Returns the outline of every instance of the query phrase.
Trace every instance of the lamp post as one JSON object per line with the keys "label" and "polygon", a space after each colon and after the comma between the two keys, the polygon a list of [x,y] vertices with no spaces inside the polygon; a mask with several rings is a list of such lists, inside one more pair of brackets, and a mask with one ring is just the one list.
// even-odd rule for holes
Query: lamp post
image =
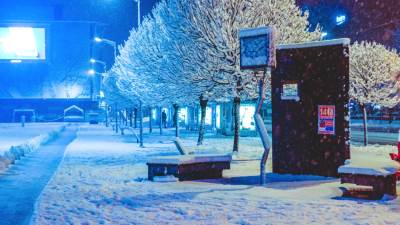
{"label": "lamp post", "polygon": [[93,96],[94,92],[94,79],[95,75],[99,75],[102,79],[103,74],[101,73],[96,72],[94,69],[90,69],[88,72],[88,74],[90,77],[90,96],[91,100],[94,100]]}
{"label": "lamp post", "polygon": [[138,14],[138,28],[140,26],[141,22],[140,7],[140,0],[135,0],[133,1],[137,3],[138,11],[137,16]]}
{"label": "lamp post", "polygon": [[88,74],[90,78],[90,99],[93,100],[93,90],[94,92],[93,87],[93,78],[96,73],[94,69],[90,69],[88,72]]}
{"label": "lamp post", "polygon": [[90,63],[94,64],[98,63],[96,64],[101,64],[103,67],[103,72],[106,72],[107,70],[107,66],[105,62],[103,61],[92,58],[90,59]]}
{"label": "lamp post", "polygon": [[98,37],[95,37],[94,40],[95,42],[100,43],[104,43],[109,45],[113,47],[114,55],[114,61],[116,58],[116,53],[117,49],[116,42],[111,40],[106,39]]}

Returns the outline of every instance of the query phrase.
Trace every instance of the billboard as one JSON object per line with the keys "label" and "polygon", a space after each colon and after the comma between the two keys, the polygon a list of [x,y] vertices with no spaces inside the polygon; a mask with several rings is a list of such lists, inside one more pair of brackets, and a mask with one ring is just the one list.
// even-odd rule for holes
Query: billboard
{"label": "billboard", "polygon": [[0,27],[0,60],[46,60],[46,29],[38,27],[11,27]]}

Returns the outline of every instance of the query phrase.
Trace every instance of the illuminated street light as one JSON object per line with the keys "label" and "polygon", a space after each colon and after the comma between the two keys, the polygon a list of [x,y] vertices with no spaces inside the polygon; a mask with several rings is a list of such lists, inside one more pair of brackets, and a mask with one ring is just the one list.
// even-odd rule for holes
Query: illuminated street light
{"label": "illuminated street light", "polygon": [[107,66],[105,62],[103,61],[92,58],[90,59],[90,63],[95,64],[97,63],[102,65],[103,67],[103,72],[106,72],[107,68],[106,69]]}
{"label": "illuminated street light", "polygon": [[110,40],[98,37],[95,37],[94,40],[95,42],[100,43],[104,43],[109,45],[113,47],[114,53],[114,61],[116,58],[116,54],[117,46],[115,41]]}
{"label": "illuminated street light", "polygon": [[101,38],[97,37],[95,37],[94,40],[96,42],[101,42],[103,40]]}
{"label": "illuminated street light", "polygon": [[94,69],[90,69],[88,72],[89,75],[92,76],[96,74],[96,71]]}

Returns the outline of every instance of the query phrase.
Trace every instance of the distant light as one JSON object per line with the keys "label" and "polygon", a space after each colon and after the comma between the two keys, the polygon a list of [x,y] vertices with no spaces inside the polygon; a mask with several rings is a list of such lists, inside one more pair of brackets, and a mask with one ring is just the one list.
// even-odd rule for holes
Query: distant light
{"label": "distant light", "polygon": [[339,15],[337,16],[336,17],[336,25],[338,25],[338,26],[346,22],[346,15]]}
{"label": "distant light", "polygon": [[89,75],[94,75],[96,73],[94,69],[90,69],[88,72]]}
{"label": "distant light", "polygon": [[105,96],[103,91],[100,91],[100,97],[102,98],[106,97]]}
{"label": "distant light", "polygon": [[328,33],[326,32],[322,32],[321,34],[321,38],[323,38],[327,37]]}
{"label": "distant light", "polygon": [[97,37],[94,38],[95,42],[101,42],[103,40],[101,38]]}
{"label": "distant light", "polygon": [[91,63],[96,63],[96,60],[92,58],[90,60]]}
{"label": "distant light", "polygon": [[65,97],[70,98],[75,98],[79,96],[80,94],[81,96],[82,91],[82,87],[78,85],[75,85],[74,83],[74,85],[67,87],[67,94],[66,92],[67,96]]}
{"label": "distant light", "polygon": [[14,60],[10,60],[10,63],[21,63],[22,61],[23,60],[15,59]]}

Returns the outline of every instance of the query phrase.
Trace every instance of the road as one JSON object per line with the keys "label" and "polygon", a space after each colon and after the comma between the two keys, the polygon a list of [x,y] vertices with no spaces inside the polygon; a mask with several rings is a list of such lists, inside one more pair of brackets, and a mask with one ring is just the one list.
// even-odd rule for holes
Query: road
{"label": "road", "polygon": [[[397,145],[398,135],[398,133],[382,132],[370,132],[372,131],[368,132],[368,143],[371,144],[380,144]],[[363,143],[364,135],[363,131],[351,130],[351,140],[352,144],[359,144]]]}

